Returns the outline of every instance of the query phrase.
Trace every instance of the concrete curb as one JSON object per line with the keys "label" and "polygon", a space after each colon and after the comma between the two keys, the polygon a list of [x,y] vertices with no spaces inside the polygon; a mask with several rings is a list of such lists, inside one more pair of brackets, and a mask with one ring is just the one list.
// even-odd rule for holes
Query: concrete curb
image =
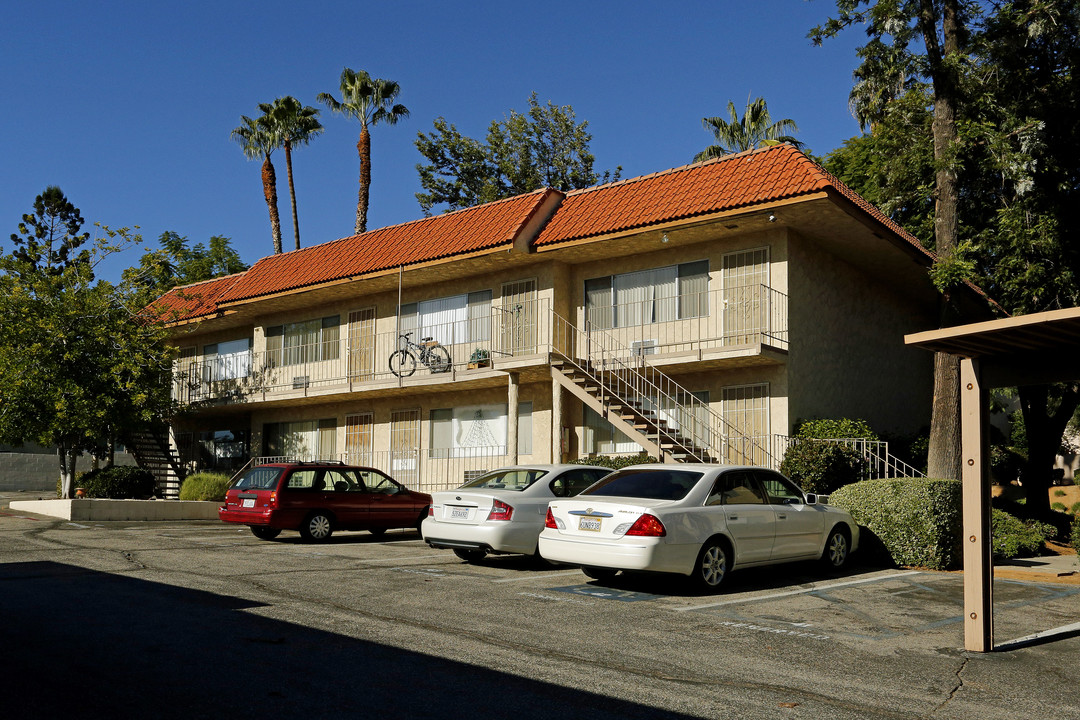
{"label": "concrete curb", "polygon": [[85,499],[54,499],[42,500],[10,501],[9,509],[44,515],[72,521],[143,521],[166,520],[218,520],[218,508],[222,503],[215,501],[140,500]]}

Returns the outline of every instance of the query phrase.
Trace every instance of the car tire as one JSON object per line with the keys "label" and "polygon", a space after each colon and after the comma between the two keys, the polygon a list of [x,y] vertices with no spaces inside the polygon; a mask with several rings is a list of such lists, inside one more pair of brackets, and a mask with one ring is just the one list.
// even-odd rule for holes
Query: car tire
{"label": "car tire", "polygon": [[699,553],[693,572],[692,579],[699,588],[711,592],[717,591],[721,586],[728,573],[729,567],[729,557],[727,549],[724,543],[716,538],[705,543]]}
{"label": "car tire", "polygon": [[380,537],[386,534],[386,528],[377,527],[375,528],[369,528],[370,534],[376,537]]}
{"label": "car tire", "polygon": [[838,525],[829,532],[821,558],[822,563],[828,570],[840,570],[845,566],[850,555],[850,541],[847,529],[843,525]]}
{"label": "car tire", "polygon": [[299,529],[300,534],[304,540],[314,542],[321,542],[327,540],[332,534],[334,530],[334,525],[333,520],[330,515],[322,511],[318,511],[309,515],[302,524]]}
{"label": "car tire", "polygon": [[591,566],[585,566],[580,569],[586,576],[594,580],[603,582],[612,580],[619,571],[617,569]]}
{"label": "car tire", "polygon": [[256,537],[262,540],[273,540],[280,534],[281,530],[276,528],[252,526],[251,531]]}
{"label": "car tire", "polygon": [[475,563],[483,560],[487,553],[481,549],[470,549],[454,548],[453,551],[456,556],[467,563]]}

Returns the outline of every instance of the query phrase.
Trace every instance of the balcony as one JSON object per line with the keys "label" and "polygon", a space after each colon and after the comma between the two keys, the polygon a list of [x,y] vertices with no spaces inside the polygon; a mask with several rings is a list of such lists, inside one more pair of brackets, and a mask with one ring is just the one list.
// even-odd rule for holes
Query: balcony
{"label": "balcony", "polygon": [[[491,306],[484,315],[441,322],[424,322],[408,332],[407,340],[395,331],[374,333],[374,322],[341,325],[338,338],[301,344],[286,337],[277,349],[234,353],[205,359],[181,358],[174,365],[173,397],[183,404],[222,404],[282,401],[296,398],[409,387],[424,384],[444,384],[495,376],[492,370],[545,369],[551,352],[564,352],[549,299],[543,299],[502,307]],[[765,285],[749,285],[712,292],[646,300],[578,311],[585,335],[596,333],[612,338],[632,356],[648,359],[650,364],[759,362],[764,348],[781,353],[787,350],[787,296]],[[395,357],[406,362],[391,363]]]}

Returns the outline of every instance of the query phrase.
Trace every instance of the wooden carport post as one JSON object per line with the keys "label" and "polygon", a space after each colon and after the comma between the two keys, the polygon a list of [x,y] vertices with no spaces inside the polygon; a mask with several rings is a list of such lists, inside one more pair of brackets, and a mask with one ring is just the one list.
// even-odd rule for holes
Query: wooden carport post
{"label": "wooden carport post", "polygon": [[993,649],[991,520],[990,483],[988,460],[989,431],[988,420],[988,389],[984,386],[978,359],[962,358],[960,370],[961,392],[961,431],[963,454],[962,473],[964,593],[964,629],[965,649],[984,653]]}

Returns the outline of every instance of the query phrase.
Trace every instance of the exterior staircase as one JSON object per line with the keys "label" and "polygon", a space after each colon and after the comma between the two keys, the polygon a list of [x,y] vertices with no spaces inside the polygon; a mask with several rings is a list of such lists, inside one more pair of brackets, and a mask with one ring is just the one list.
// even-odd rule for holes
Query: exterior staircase
{"label": "exterior staircase", "polygon": [[180,458],[169,442],[168,427],[163,425],[132,434],[127,440],[127,447],[140,467],[150,471],[155,477],[158,494],[163,498],[178,499],[180,486],[186,474]]}
{"label": "exterior staircase", "polygon": [[664,462],[719,462],[762,465],[778,469],[779,462],[765,447],[743,433],[669,377],[648,363],[644,355],[624,346],[610,332],[579,329],[554,312],[551,377],[652,455]]}

